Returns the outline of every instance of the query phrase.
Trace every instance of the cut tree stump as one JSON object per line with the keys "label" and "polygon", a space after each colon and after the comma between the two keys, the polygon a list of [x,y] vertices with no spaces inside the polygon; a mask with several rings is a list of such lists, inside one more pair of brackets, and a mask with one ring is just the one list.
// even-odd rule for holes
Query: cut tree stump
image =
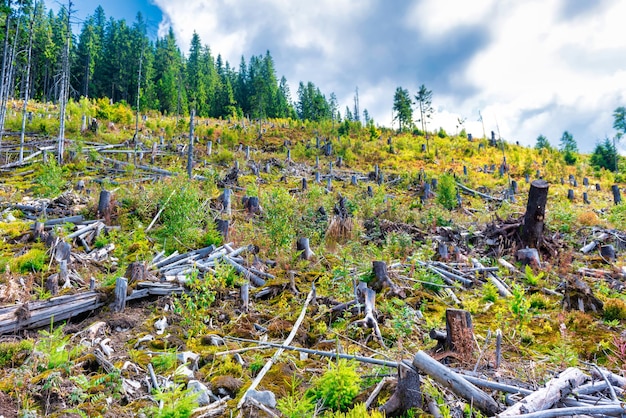
{"label": "cut tree stump", "polygon": [[296,250],[301,253],[299,257],[302,259],[307,260],[311,260],[314,255],[315,255],[313,251],[310,249],[309,238],[302,237],[297,240],[296,245]]}
{"label": "cut tree stump", "polygon": [[108,223],[110,222],[111,212],[112,211],[111,204],[112,204],[111,199],[111,192],[104,189],[100,192],[98,207],[97,211],[100,217],[104,218],[105,222]]}
{"label": "cut tree stump", "polygon": [[594,295],[592,290],[584,281],[577,277],[568,279],[561,285],[563,288],[562,308],[566,310],[578,310],[582,312],[602,312],[603,308],[603,302]]}
{"label": "cut tree stump", "polygon": [[400,297],[405,299],[406,295],[405,292],[397,285],[391,280],[388,274],[387,268],[387,264],[383,261],[373,261],[372,264],[373,278],[369,283],[369,287],[378,293],[385,288],[389,288],[392,294]]}
{"label": "cut tree stump", "polygon": [[620,190],[618,185],[612,185],[611,189],[613,194],[614,202],[615,205],[617,205],[621,203],[621,197]]}
{"label": "cut tree stump", "polygon": [[229,224],[229,220],[216,219],[215,221],[216,229],[220,234],[223,238],[224,242],[227,242],[228,240]]}
{"label": "cut tree stump", "polygon": [[531,184],[528,197],[527,208],[524,218],[521,234],[521,239],[526,246],[532,248],[538,248],[543,240],[543,235],[546,205],[549,185],[547,181],[543,180],[534,180]]}
{"label": "cut tree stump", "polygon": [[408,365],[401,362],[398,365],[398,379],[396,388],[393,394],[386,403],[378,409],[388,417],[394,417],[402,415],[412,408],[421,408],[422,404],[420,388],[420,380],[418,372]]}
{"label": "cut tree stump", "polygon": [[446,309],[446,349],[458,355],[459,360],[467,362],[472,359],[474,350],[474,341],[472,320],[471,315],[468,311],[457,309]]}

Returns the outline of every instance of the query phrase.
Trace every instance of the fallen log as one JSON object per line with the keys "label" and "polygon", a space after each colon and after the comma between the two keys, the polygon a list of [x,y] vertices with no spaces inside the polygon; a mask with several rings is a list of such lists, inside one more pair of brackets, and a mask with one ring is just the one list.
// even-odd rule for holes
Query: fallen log
{"label": "fallen log", "polygon": [[440,384],[451,389],[456,395],[465,399],[484,413],[490,416],[496,415],[500,410],[500,405],[492,398],[487,394],[469,382],[464,377],[438,362],[423,351],[419,350],[414,357],[412,364],[416,368],[427,374]]}
{"label": "fallen log", "polygon": [[501,198],[495,197],[469,188],[458,182],[456,182],[457,187],[463,192],[472,196],[476,196],[481,197],[486,200],[492,200],[500,202],[504,200]]}
{"label": "fallen log", "polygon": [[573,368],[568,368],[557,377],[547,382],[545,387],[527,396],[523,399],[505,410],[498,416],[505,417],[517,416],[545,410],[550,408],[559,401],[564,398],[575,388],[581,385],[588,377],[582,373],[581,369]]}
{"label": "fallen log", "polygon": [[512,415],[507,415],[512,418],[550,418],[572,416],[597,415],[620,416],[626,413],[626,404],[615,404],[613,405],[607,405],[575,407],[558,408],[554,409],[540,411],[526,414]]}

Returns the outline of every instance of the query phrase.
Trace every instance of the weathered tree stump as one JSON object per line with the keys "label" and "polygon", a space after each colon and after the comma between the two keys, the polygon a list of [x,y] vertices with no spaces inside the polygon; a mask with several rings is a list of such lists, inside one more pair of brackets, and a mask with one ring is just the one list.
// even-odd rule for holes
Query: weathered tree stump
{"label": "weathered tree stump", "polygon": [[307,260],[311,260],[314,255],[315,255],[313,251],[310,249],[309,238],[303,237],[297,239],[296,246],[296,250],[301,253],[299,257],[302,259]]}
{"label": "weathered tree stump", "polygon": [[568,279],[562,284],[563,292],[562,307],[566,310],[577,310],[583,312],[601,312],[603,308],[603,302],[594,295],[592,290],[584,281],[576,277]]}
{"label": "weathered tree stump", "polygon": [[98,207],[97,211],[99,215],[104,218],[106,223],[110,222],[111,213],[112,209],[111,204],[112,206],[111,199],[111,192],[104,189],[100,193]]}
{"label": "weathered tree stump", "polygon": [[115,299],[112,307],[113,311],[117,312],[121,312],[125,309],[126,301],[128,286],[128,281],[125,277],[121,277],[117,279],[114,293]]}
{"label": "weathered tree stump", "polygon": [[614,246],[609,244],[610,245],[602,245],[600,248],[600,255],[607,261],[612,262],[616,260],[616,254]]}
{"label": "weathered tree stump", "polygon": [[252,215],[254,214],[258,214],[262,211],[261,210],[259,199],[257,196],[251,196],[246,199],[244,206],[248,213]]}
{"label": "weathered tree stump", "polygon": [[386,262],[382,261],[373,261],[372,264],[373,277],[369,283],[369,287],[378,293],[385,288],[389,288],[391,291],[391,293],[400,297],[405,298],[406,296],[404,291],[391,280],[388,274]]}
{"label": "weathered tree stump", "polygon": [[393,394],[385,404],[378,408],[382,412],[388,417],[393,417],[402,415],[412,408],[421,408],[422,402],[420,388],[420,380],[419,375],[416,370],[403,363],[399,363],[398,370],[398,378],[396,388]]}
{"label": "weathered tree stump", "polygon": [[222,194],[220,195],[219,200],[221,202],[222,206],[222,213],[224,213],[228,216],[231,216],[232,212],[232,206],[231,202],[232,190],[229,188],[225,188]]}
{"label": "weathered tree stump", "polygon": [[613,196],[614,200],[614,204],[617,205],[621,203],[621,195],[620,190],[618,185],[612,185],[611,189],[612,189]]}
{"label": "weathered tree stump", "polygon": [[599,183],[596,183],[595,186],[596,191],[601,191],[601,187]]}
{"label": "weathered tree stump", "polygon": [[567,198],[568,200],[573,201],[574,199],[574,190],[572,189],[568,189]]}
{"label": "weathered tree stump", "polygon": [[588,194],[587,192],[583,192],[583,202],[586,204],[590,204],[590,202],[588,198]]}
{"label": "weathered tree stump", "polygon": [[56,296],[58,294],[59,290],[58,278],[58,274],[55,273],[48,277],[45,282],[45,288],[52,296]]}
{"label": "weathered tree stump", "polygon": [[370,185],[368,185],[367,190],[367,196],[371,198],[374,195],[372,186]]}
{"label": "weathered tree stump", "polygon": [[468,311],[457,309],[446,309],[446,348],[451,351],[457,354],[461,360],[467,362],[472,359],[474,350],[474,345],[473,328],[471,316]]}
{"label": "weathered tree stump", "polygon": [[304,176],[302,179],[302,185],[301,187],[302,191],[306,191],[308,187],[307,180]]}
{"label": "weathered tree stump", "polygon": [[217,219],[216,218],[215,223],[216,229],[220,234],[223,238],[224,242],[228,242],[229,228],[229,224],[230,224],[229,220]]}
{"label": "weathered tree stump", "polygon": [[526,247],[537,248],[543,239],[543,235],[545,215],[545,209],[547,202],[547,198],[549,185],[547,181],[543,180],[534,180],[531,185],[528,197],[527,208],[524,218],[521,234],[521,238]]}

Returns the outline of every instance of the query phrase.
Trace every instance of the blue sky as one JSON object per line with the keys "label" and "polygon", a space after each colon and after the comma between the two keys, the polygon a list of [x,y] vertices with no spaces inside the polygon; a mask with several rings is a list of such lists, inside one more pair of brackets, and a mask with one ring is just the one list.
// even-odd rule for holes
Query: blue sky
{"label": "blue sky", "polygon": [[[93,14],[98,5],[102,5],[107,17],[113,17],[116,19],[125,19],[129,24],[133,22],[139,10],[143,15],[148,24],[148,30],[152,32],[150,36],[157,37],[159,23],[163,21],[163,15],[158,7],[150,0],[73,0],[73,9],[75,13],[75,24],[73,29],[76,34],[79,31],[81,26],[80,22],[88,16]],[[48,9],[52,9],[56,11],[62,6],[67,7],[67,0],[45,0]]]}
{"label": "blue sky", "polygon": [[[186,52],[194,30],[215,56],[219,53],[237,69],[241,56],[261,55],[270,49],[279,76],[286,75],[294,99],[299,81],[312,81],[328,96],[333,91],[339,100],[342,113],[346,105],[352,106],[355,90],[358,86],[361,110],[366,108],[379,125],[392,125],[392,102],[395,89],[400,86],[415,94],[422,83],[432,90],[436,113],[430,129],[441,127],[454,134],[459,117],[466,119],[465,128],[476,136],[482,136],[483,127],[477,118],[482,114],[486,132],[495,131],[508,141],[532,145],[541,133],[555,146],[565,130],[571,132],[582,151],[590,152],[597,141],[614,136],[612,113],[617,106],[626,106],[626,40],[623,19],[626,14],[626,0],[535,0],[513,1],[489,0],[318,0],[314,2],[303,0],[110,0],[102,4],[107,15],[132,21],[138,9],[147,17],[151,31],[164,34],[171,26],[182,50]],[[83,16],[92,12],[99,2],[95,0],[76,0],[76,7]]]}

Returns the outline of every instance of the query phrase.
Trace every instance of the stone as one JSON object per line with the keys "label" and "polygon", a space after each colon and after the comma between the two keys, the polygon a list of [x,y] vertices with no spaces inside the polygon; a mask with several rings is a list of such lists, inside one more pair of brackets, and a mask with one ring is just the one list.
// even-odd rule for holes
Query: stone
{"label": "stone", "polygon": [[187,388],[192,392],[200,394],[197,399],[199,406],[205,406],[210,404],[215,397],[211,390],[205,385],[201,382],[197,380],[190,380],[187,385]]}
{"label": "stone", "polygon": [[251,390],[247,392],[246,397],[251,398],[264,405],[271,408],[276,408],[276,401],[275,394],[272,392],[267,390],[263,391]]}

